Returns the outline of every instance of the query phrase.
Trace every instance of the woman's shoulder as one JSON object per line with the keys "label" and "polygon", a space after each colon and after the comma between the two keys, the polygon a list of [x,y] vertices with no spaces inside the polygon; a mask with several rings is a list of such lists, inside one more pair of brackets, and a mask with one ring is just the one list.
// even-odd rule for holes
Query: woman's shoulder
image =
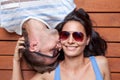
{"label": "woman's shoulder", "polygon": [[99,65],[103,65],[108,63],[108,61],[106,57],[104,56],[95,56],[96,60],[98,64]]}
{"label": "woman's shoulder", "polygon": [[95,57],[96,62],[100,70],[102,70],[108,66],[108,61],[106,57],[104,56],[93,56],[91,57]]}
{"label": "woman's shoulder", "polygon": [[97,63],[100,70],[103,75],[107,74],[105,73],[109,73],[109,72],[108,59],[104,56],[95,56],[96,60]]}

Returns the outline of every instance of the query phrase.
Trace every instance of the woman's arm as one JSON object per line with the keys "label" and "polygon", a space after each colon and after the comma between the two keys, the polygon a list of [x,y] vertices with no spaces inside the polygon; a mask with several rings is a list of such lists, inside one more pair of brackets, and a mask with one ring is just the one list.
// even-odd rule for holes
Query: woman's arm
{"label": "woman's arm", "polygon": [[104,80],[111,80],[110,68],[109,67],[108,61],[105,57],[103,69],[104,71]]}
{"label": "woman's arm", "polygon": [[19,39],[16,46],[13,60],[13,67],[12,80],[24,80],[23,75],[21,68],[21,60],[22,54],[19,50],[19,49],[24,48],[24,47],[19,44],[23,44],[24,42],[24,38],[19,38]]}
{"label": "woman's arm", "polygon": [[111,80],[111,76],[108,62],[107,58],[103,56],[98,56],[96,57],[97,61],[97,62],[99,66],[101,72],[103,76],[104,80]]}

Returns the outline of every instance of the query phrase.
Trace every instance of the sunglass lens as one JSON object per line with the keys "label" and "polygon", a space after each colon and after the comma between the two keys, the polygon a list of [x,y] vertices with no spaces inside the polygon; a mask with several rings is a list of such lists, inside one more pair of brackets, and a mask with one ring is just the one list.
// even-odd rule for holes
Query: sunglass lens
{"label": "sunglass lens", "polygon": [[83,33],[79,32],[75,32],[74,31],[73,36],[76,41],[82,41],[84,36],[83,37]]}
{"label": "sunglass lens", "polygon": [[60,34],[60,38],[61,40],[65,40],[69,37],[70,33],[65,31],[62,31]]}

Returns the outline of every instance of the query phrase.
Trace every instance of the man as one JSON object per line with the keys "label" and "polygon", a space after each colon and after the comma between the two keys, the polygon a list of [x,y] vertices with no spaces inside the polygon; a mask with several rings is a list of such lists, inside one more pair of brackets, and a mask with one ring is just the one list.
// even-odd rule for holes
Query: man
{"label": "man", "polygon": [[[58,43],[59,41],[58,40],[59,36],[57,31],[55,29],[51,29],[53,30],[47,28],[47,24],[45,25],[46,24],[42,21],[39,21],[34,19],[30,19],[26,21],[23,25],[23,32],[24,40],[23,38],[18,41],[15,52],[13,62],[13,75],[12,79],[14,80],[18,80],[20,76],[21,79],[23,75],[20,74],[22,74],[20,64],[21,66],[21,62],[20,58],[22,57],[18,56],[22,54],[24,58],[30,67],[37,72],[42,73],[46,72],[50,72],[52,70],[56,68],[57,64],[58,64],[57,59],[59,53],[58,52],[59,48]],[[34,26],[32,25],[37,24]],[[19,50],[20,48],[20,52]],[[22,49],[22,53],[21,51]]]}
{"label": "man", "polygon": [[[1,13],[1,26],[7,30],[9,32],[15,32],[20,35],[22,35],[22,28],[23,28],[27,31],[28,35],[28,39],[29,45],[27,51],[30,52],[39,52],[43,55],[46,56],[51,57],[51,60],[44,60],[46,61],[50,61],[45,63],[47,65],[53,64],[54,61],[52,61],[53,56],[56,54],[56,45],[58,42],[58,36],[56,34],[58,33],[55,30],[49,31],[48,28],[50,29],[55,28],[56,25],[63,20],[65,16],[69,13],[76,7],[73,0],[24,0],[26,1],[22,0],[21,1],[17,7],[15,7],[16,3],[12,6],[12,4],[9,9],[3,9],[8,7],[6,6],[8,5],[3,5],[7,7],[2,8]],[[55,57],[57,57],[56,55]],[[43,26],[45,27],[42,27]]]}
{"label": "man", "polygon": [[[41,71],[41,67],[39,67],[36,65],[34,65],[38,67],[33,67],[36,71],[41,72],[41,73],[46,71],[50,71],[55,61],[56,64],[56,60],[58,56],[58,55],[56,53],[58,50],[57,44],[58,42],[58,33],[54,30],[50,31],[52,30],[51,29],[55,28],[56,25],[63,20],[65,16],[69,13],[76,7],[74,3],[74,0],[20,0],[19,4],[20,5],[16,6],[16,2],[14,5],[10,5],[9,9],[8,10],[8,5],[4,5],[4,9],[3,7],[1,11],[1,27],[5,28],[8,32],[15,32],[19,35],[22,35],[23,31],[22,32],[23,27],[26,31],[28,35],[28,39],[29,40],[25,39],[25,44],[30,43],[27,45],[27,49],[24,50],[34,54],[29,54],[32,58],[31,62],[37,62],[43,61],[43,64],[42,63],[38,63],[41,64],[48,67],[46,70],[42,69],[42,71]],[[19,67],[20,63],[18,59],[17,61],[16,59],[17,58],[13,59],[14,64],[13,67],[13,76],[14,80],[18,80],[16,76],[17,74],[17,73],[21,72],[20,65]],[[29,55],[24,53],[25,59],[29,59],[30,60],[25,60],[30,64],[32,63],[29,63],[31,58],[27,57]],[[39,58],[35,58],[36,57],[38,57],[42,60],[37,60]],[[39,53],[39,54],[36,53],[40,52]],[[2,7],[2,5],[0,6]],[[50,30],[48,30],[49,28]],[[55,56],[56,54],[57,56]],[[35,60],[33,59],[37,59]],[[48,70],[49,68],[50,70]],[[43,26],[45,27],[42,27]],[[34,55],[34,58],[33,57]]]}

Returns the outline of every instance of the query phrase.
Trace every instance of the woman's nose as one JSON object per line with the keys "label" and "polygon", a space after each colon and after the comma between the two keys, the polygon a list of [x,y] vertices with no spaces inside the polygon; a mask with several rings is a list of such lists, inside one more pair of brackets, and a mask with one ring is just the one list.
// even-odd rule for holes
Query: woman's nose
{"label": "woman's nose", "polygon": [[68,38],[68,40],[67,40],[69,44],[74,43],[74,40],[72,35],[71,34]]}

